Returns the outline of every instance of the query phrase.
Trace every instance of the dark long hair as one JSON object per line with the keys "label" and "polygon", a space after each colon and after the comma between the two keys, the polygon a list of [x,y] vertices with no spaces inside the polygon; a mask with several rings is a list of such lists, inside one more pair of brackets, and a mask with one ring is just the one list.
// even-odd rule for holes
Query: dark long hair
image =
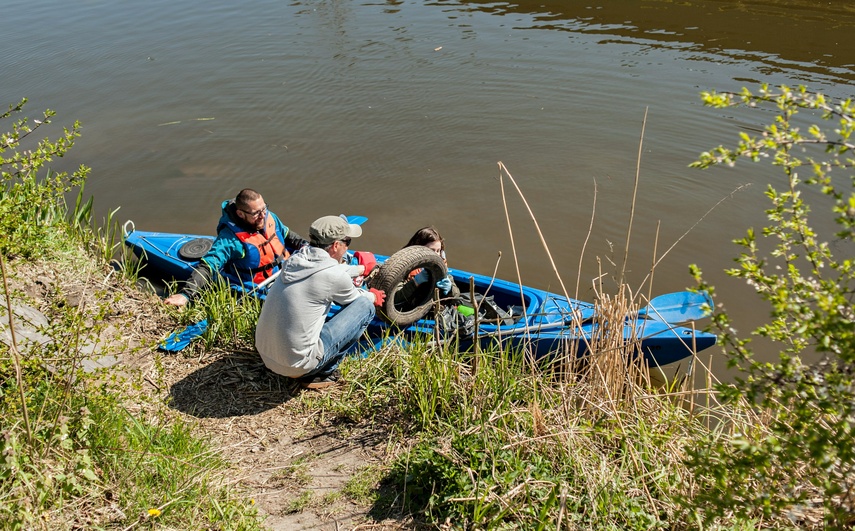
{"label": "dark long hair", "polygon": [[432,226],[428,226],[420,229],[413,235],[405,246],[406,247],[418,245],[423,246],[429,243],[437,241],[441,242],[441,250],[444,254],[445,249],[444,240],[438,231]]}

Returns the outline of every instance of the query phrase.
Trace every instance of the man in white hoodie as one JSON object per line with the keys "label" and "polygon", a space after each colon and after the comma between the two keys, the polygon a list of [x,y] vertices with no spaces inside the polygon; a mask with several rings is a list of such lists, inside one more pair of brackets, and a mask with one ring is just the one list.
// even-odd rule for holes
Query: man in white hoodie
{"label": "man in white hoodie", "polygon": [[[299,379],[303,387],[318,389],[334,385],[339,377],[337,368],[347,349],[357,341],[375,315],[375,307],[384,304],[385,292],[375,289],[365,290],[356,288],[347,268],[339,267],[352,239],[362,234],[362,228],[338,216],[326,216],[314,221],[309,230],[309,245],[294,253],[284,264],[278,278],[270,287],[256,327],[256,346],[266,366],[272,371],[287,377]],[[333,302],[343,309],[327,322],[326,318]],[[361,271],[366,275],[371,271]]]}

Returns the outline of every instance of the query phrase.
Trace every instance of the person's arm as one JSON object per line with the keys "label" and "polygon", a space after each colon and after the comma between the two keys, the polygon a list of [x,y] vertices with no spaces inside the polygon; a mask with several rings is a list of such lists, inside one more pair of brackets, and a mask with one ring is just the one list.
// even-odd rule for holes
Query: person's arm
{"label": "person's arm", "polygon": [[[446,291],[444,287],[441,287],[444,300],[445,299],[458,299],[462,293],[454,281],[453,277],[450,272],[446,277],[448,281],[447,285],[450,289]],[[440,287],[438,282],[437,287]]]}
{"label": "person's arm", "polygon": [[277,230],[286,239],[283,243],[289,251],[297,251],[309,242],[303,238],[297,233],[289,229],[289,227],[283,224],[277,215],[273,214]]}
{"label": "person's arm", "polygon": [[337,266],[343,269],[350,278],[354,278],[363,275],[364,271],[364,267],[360,265],[351,265],[346,263],[342,263]]}
{"label": "person's arm", "polygon": [[167,304],[181,307],[198,297],[199,293],[208,287],[214,278],[227,263],[243,257],[244,247],[229,229],[223,229],[213,243],[211,248],[201,260],[200,264],[194,271],[190,278],[179,292],[163,300]]}
{"label": "person's arm", "polygon": [[[401,304],[412,303],[417,292],[429,278],[426,270],[422,269],[419,273],[406,280],[400,290],[395,293],[395,298],[396,304]],[[454,299],[460,297],[460,290],[456,285],[450,273],[436,283],[436,287],[440,289],[440,294],[443,299]]]}
{"label": "person's arm", "polygon": [[[461,293],[455,282],[450,269],[448,269],[448,264],[445,250],[442,250],[440,255],[448,271],[446,278],[437,282],[437,287],[441,289],[444,298],[448,298],[455,299],[459,298]],[[441,282],[445,285],[440,286]]]}
{"label": "person's arm", "polygon": [[343,268],[337,266],[338,271],[342,273],[341,275],[336,275],[333,286],[332,293],[332,298],[334,303],[340,306],[344,306],[353,302],[360,296],[367,298],[373,303],[377,303],[375,294],[367,290],[359,289],[354,286],[352,281]]}
{"label": "person's arm", "polygon": [[415,293],[420,285],[413,276],[404,282],[403,286],[395,294],[395,303],[400,305],[413,301]]}
{"label": "person's arm", "polygon": [[285,243],[286,248],[291,249],[295,251],[298,250],[304,246],[308,245],[308,241],[303,238],[297,233],[292,231],[286,227],[287,232],[285,238]]}

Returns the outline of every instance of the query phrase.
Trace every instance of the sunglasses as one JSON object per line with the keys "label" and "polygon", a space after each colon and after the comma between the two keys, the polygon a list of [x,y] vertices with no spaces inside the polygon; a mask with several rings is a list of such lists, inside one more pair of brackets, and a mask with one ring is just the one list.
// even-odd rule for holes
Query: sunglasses
{"label": "sunglasses", "polygon": [[347,237],[340,240],[338,240],[344,243],[348,248],[353,240],[349,237]]}

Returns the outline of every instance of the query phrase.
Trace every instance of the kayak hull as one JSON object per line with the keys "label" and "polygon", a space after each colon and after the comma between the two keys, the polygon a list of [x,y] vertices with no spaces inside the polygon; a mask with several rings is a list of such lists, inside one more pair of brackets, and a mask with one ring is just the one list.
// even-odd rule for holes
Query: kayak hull
{"label": "kayak hull", "polygon": [[[465,292],[469,291],[470,279],[474,282],[476,293],[491,295],[496,305],[513,312],[514,324],[502,324],[487,321],[479,324],[477,343],[484,349],[498,345],[506,349],[517,349],[538,359],[562,353],[584,356],[600,333],[616,334],[615,325],[608,326],[608,332],[597,319],[572,317],[576,315],[589,316],[595,312],[593,304],[543,290],[456,269],[448,269],[456,284]],[[667,365],[687,358],[715,344],[717,336],[672,323],[636,316],[626,318],[622,326],[624,341],[636,345],[635,352],[643,356],[649,365]],[[187,280],[200,264],[198,260],[181,258],[179,251],[186,243],[202,238],[213,240],[212,236],[126,230],[125,243],[137,257],[169,277],[180,281]],[[432,318],[422,319],[402,330],[396,329],[377,317],[368,327],[369,342],[363,342],[359,347],[364,349],[378,345],[391,335],[411,339],[418,334],[433,334],[436,324]],[[471,349],[477,340],[471,335],[456,338],[458,347],[462,350]],[[382,264],[388,257],[376,254],[377,264]],[[264,290],[256,290],[253,295],[264,299]],[[333,306],[331,316],[340,309]],[[239,291],[244,291],[241,286],[232,286]]]}

